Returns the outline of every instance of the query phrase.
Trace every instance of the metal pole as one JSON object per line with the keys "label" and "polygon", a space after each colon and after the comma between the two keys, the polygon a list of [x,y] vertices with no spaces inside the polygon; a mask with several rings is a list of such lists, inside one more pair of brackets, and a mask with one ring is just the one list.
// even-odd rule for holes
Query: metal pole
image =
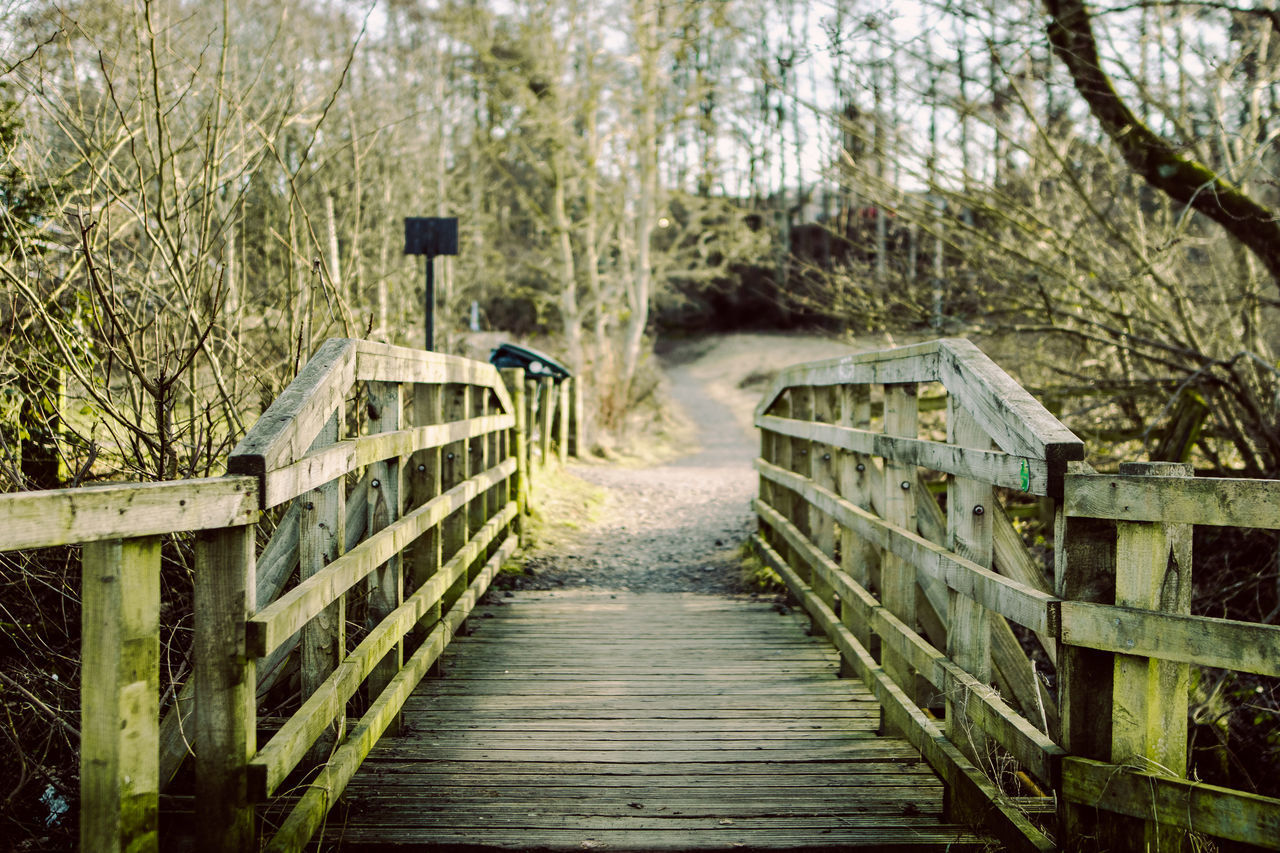
{"label": "metal pole", "polygon": [[434,351],[434,323],[435,303],[434,280],[434,255],[427,254],[426,259],[425,314],[425,350]]}

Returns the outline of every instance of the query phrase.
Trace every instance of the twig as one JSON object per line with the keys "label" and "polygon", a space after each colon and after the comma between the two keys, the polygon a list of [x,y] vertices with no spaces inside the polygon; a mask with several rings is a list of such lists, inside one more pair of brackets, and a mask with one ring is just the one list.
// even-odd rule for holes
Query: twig
{"label": "twig", "polygon": [[77,741],[81,738],[79,731],[72,727],[51,708],[20,684],[4,673],[0,671],[0,679],[21,693],[32,703],[34,707],[59,726]]}

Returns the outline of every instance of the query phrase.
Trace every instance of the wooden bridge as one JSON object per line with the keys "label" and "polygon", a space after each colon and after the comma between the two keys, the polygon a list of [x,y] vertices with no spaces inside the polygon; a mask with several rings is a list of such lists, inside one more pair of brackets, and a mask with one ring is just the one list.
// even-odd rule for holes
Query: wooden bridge
{"label": "wooden bridge", "polygon": [[[1187,685],[1191,665],[1280,676],[1280,628],[1190,615],[1191,525],[1280,528],[1280,484],[1269,481],[1195,479],[1188,466],[1134,463],[1108,475],[1087,468],[1082,443],[969,342],[950,339],[785,369],[756,410],[762,442],[756,552],[786,580],[803,620],[757,602],[690,596],[526,593],[478,604],[498,569],[518,548],[520,526],[539,467],[578,444],[573,387],[453,357],[351,340],[329,341],[237,447],[222,478],[0,496],[0,550],[83,544],[82,850],[110,850],[491,849],[1183,850],[1189,833],[1280,850],[1280,801],[1186,780]],[[159,565],[163,537],[195,535],[195,658],[192,678],[163,709],[159,689]],[[1054,511],[1054,580],[1024,548],[1005,507],[1037,501]],[[286,718],[258,715],[258,698],[277,686],[291,657],[299,661],[295,700]],[[174,776],[194,778],[190,793],[165,792]],[[1010,623],[1039,649],[1029,658]],[[1056,671],[1055,691],[1039,675]]]}

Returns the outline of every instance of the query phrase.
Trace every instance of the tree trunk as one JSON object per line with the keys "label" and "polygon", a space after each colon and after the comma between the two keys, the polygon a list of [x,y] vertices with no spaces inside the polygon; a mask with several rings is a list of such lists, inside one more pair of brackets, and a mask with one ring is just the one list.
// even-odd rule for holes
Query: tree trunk
{"label": "tree trunk", "polygon": [[1091,19],[1081,0],[1044,0],[1049,17],[1048,32],[1050,43],[1071,74],[1074,85],[1130,167],[1151,186],[1211,218],[1258,256],[1276,281],[1280,283],[1280,223],[1274,213],[1197,161],[1181,155],[1176,149],[1149,129],[1126,105],[1101,67]]}
{"label": "tree trunk", "polygon": [[659,45],[656,0],[635,0],[634,13],[639,52],[641,83],[640,128],[637,142],[638,168],[640,178],[634,229],[636,245],[635,262],[631,285],[628,289],[629,313],[623,350],[622,386],[629,392],[637,370],[647,325],[652,277],[651,240],[656,218],[658,159],[656,104],[659,97],[658,82]]}

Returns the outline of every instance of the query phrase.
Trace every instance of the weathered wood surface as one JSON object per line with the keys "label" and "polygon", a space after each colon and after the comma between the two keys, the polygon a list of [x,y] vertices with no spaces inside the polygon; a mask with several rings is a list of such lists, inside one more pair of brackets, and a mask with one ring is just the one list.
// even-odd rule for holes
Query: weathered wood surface
{"label": "weathered wood surface", "polygon": [[965,339],[944,339],[936,342],[940,349],[939,379],[959,405],[971,414],[997,445],[1007,453],[1048,460],[1055,477],[1060,477],[1068,461],[1084,459],[1083,443],[1037,400],[971,342]]}
{"label": "weathered wood surface", "polygon": [[1037,632],[1052,635],[1057,634],[1058,604],[1054,597],[990,571],[931,542],[909,529],[885,520],[840,498],[810,481],[758,458],[755,465],[762,476],[799,494],[831,515],[843,526],[847,526],[920,572],[931,576],[978,601],[985,607]]}
{"label": "weathered wood surface", "polygon": [[[986,482],[952,475],[947,482],[947,548],[985,568],[991,568],[993,559],[993,524],[995,497],[993,487]],[[947,657],[983,687],[993,680],[991,654],[991,614],[977,602],[953,589],[949,594],[949,614],[947,622]],[[972,727],[966,712],[969,694],[961,691],[946,691],[946,730],[948,738],[979,766],[986,757],[987,745],[982,727]],[[991,445],[986,432],[968,412],[954,403],[953,397],[947,413],[948,440],[960,447],[981,449]]]}
{"label": "weathered wood surface", "polygon": [[764,415],[776,398],[792,385],[821,386],[843,384],[892,384],[940,381],[981,424],[999,447],[1008,454],[1048,460],[1057,477],[1066,461],[1083,459],[1083,443],[971,342],[961,339],[944,339],[882,351],[856,354],[830,360],[792,366],[781,372],[756,409],[756,416]]}
{"label": "weathered wood surface", "polygon": [[514,537],[508,537],[445,615],[433,628],[405,665],[377,698],[321,770],[318,777],[306,788],[296,805],[265,847],[270,853],[295,853],[305,848],[323,824],[328,813],[419,682],[458,632],[504,561],[514,552],[517,542]]}
{"label": "weathered wood surface", "polygon": [[20,492],[0,495],[0,551],[47,547],[244,525],[258,520],[258,487],[254,477],[225,477],[162,483],[118,484],[34,492]]}
{"label": "weathered wood surface", "polygon": [[[299,498],[299,585],[308,589],[320,583],[334,571],[331,567],[343,557],[345,546],[345,485],[340,478],[323,485]],[[303,619],[298,619],[269,646],[248,649],[254,657],[267,655],[293,635],[300,632],[300,690],[304,700],[315,692],[339,665],[345,653],[347,601],[344,588],[325,598]],[[334,411],[313,441],[312,451],[338,442],[346,422],[340,412]],[[311,758],[322,761],[335,738],[340,738],[343,721],[339,720],[335,729],[326,737],[316,742]]]}
{"label": "weathered wood surface", "polygon": [[[516,512],[513,504],[509,504],[505,511],[488,522],[467,545],[405,601],[375,626],[303,705],[277,732],[250,764],[253,795],[261,800],[272,794],[324,729],[336,716],[361,683],[427,612],[456,580],[465,578],[467,568]],[[387,685],[374,683],[370,683],[381,691]]]}
{"label": "weathered wood surface", "polygon": [[[424,531],[438,523],[451,513],[460,513],[468,500],[515,471],[514,459],[508,460],[455,486],[444,494],[434,498],[367,539],[345,554],[333,560],[250,619],[247,629],[251,650],[256,654],[265,655],[285,641],[377,567],[411,543]],[[465,539],[460,539],[458,543],[446,542],[446,550],[456,550]]]}
{"label": "weathered wood surface", "polygon": [[918,438],[887,435],[873,431],[820,423],[810,423],[773,416],[762,416],[755,422],[759,428],[787,436],[806,439],[862,454],[869,454],[946,473],[964,476],[1036,495],[1047,495],[1049,483],[1049,467],[1046,461],[1030,457],[1011,455],[1002,451],[979,450]]}
{"label": "weathered wood surface", "polygon": [[314,354],[295,379],[267,409],[231,453],[228,462],[228,473],[259,475],[300,458],[307,452],[332,414],[340,408],[355,378],[356,351],[359,342],[349,339],[328,339]]}
{"label": "weathered wood surface", "polygon": [[[1186,775],[1189,696],[1189,665],[1180,663],[1118,654],[1114,662],[1111,762],[1118,764],[1147,761],[1167,774],[1182,777]],[[1117,523],[1116,605],[1190,615],[1192,578],[1192,525],[1121,521]],[[1180,853],[1187,844],[1178,832],[1150,820],[1123,836],[1129,845],[1155,853]],[[1192,465],[1184,463],[1121,463],[1121,472],[1160,478],[1192,478]]]}
{"label": "weathered wood surface", "polygon": [[887,350],[852,354],[832,359],[796,365],[784,369],[763,396],[756,410],[756,416],[763,415],[773,403],[788,387],[798,385],[825,386],[834,385],[933,382],[939,379],[939,350],[936,342],[928,342]]}
{"label": "weathered wood surface", "polygon": [[1179,523],[1271,529],[1280,529],[1280,481],[1203,478],[1188,481],[1179,479],[1162,481],[1139,475],[1079,473],[1068,475],[1064,507],[1068,516],[1151,522]]}
{"label": "weathered wood surface", "polygon": [[85,546],[82,567],[83,678],[81,686],[82,706],[102,710],[82,720],[80,767],[81,782],[80,847],[86,853],[101,851],[157,851],[159,778],[156,744],[158,733],[160,538],[147,538],[98,542]]}
{"label": "weathered wood surface", "polygon": [[311,452],[296,462],[266,473],[263,506],[269,508],[356,469],[393,457],[401,457],[420,450],[441,447],[446,444],[511,428],[515,418],[507,413],[488,416],[386,432],[347,439],[324,449]]}
{"label": "weathered wood surface", "polygon": [[195,633],[195,736],[200,749],[196,757],[196,817],[201,828],[198,849],[213,851],[243,850],[251,845],[254,833],[253,809],[248,798],[246,764],[256,749],[255,659],[247,654],[241,627],[252,607],[255,584],[254,527],[246,526],[202,533],[197,539],[196,574],[194,589]]}
{"label": "weathered wood surface", "polygon": [[1110,811],[1214,836],[1243,842],[1267,849],[1280,849],[1280,800],[1201,783],[1135,771],[1130,768],[1068,756],[1063,763],[1063,795],[1067,800]]}
{"label": "weathered wood surface", "polygon": [[366,381],[386,381],[406,383],[437,384],[455,383],[490,387],[497,393],[503,412],[512,412],[511,399],[502,383],[497,369],[491,364],[463,357],[361,340],[357,344],[354,378]]}
{"label": "weathered wood surface", "polygon": [[980,848],[983,840],[941,820],[941,786],[903,741],[876,736],[877,705],[857,684],[836,679],[836,657],[804,634],[797,620],[776,614],[768,604],[707,597],[585,593],[522,593],[481,608],[472,616],[473,636],[456,638],[445,659],[446,677],[425,680],[405,705],[406,737],[381,741],[349,785],[324,834],[347,850],[419,849],[683,850],[748,848],[934,850]]}
{"label": "weathered wood surface", "polygon": [[[886,609],[864,588],[845,574],[777,512],[758,500],[755,506],[762,523],[779,534],[801,558],[809,562],[814,578],[821,577],[837,594],[842,604],[841,622],[856,638],[860,633],[876,636],[883,646],[892,649],[943,695],[960,700],[966,717],[991,736],[1017,758],[1021,765],[1046,783],[1056,777],[1052,767],[1061,751],[1043,734],[1005,704],[995,692],[966,673]],[[845,660],[845,671],[853,671],[852,662]]]}
{"label": "weathered wood surface", "polygon": [[1180,615],[1083,602],[1063,602],[1061,606],[1062,639],[1064,644],[1140,656],[1280,677],[1280,626],[1251,623],[1207,617]]}
{"label": "weathered wood surface", "polygon": [[[821,630],[826,633],[843,658],[879,702],[885,726],[903,734],[910,743],[921,751],[926,761],[947,783],[950,806],[971,814],[981,814],[984,823],[1006,849],[1020,853],[1048,853],[1056,847],[1029,819],[1026,811],[1003,794],[985,774],[948,741],[938,726],[873,658],[836,616],[770,548],[758,535],[752,540],[764,560],[777,571],[792,592],[803,604]],[[969,681],[965,689],[976,696],[979,685],[955,665],[943,661],[959,679]]]}
{"label": "weathered wood surface", "polygon": [[[913,631],[916,627],[918,562],[890,547],[885,547],[881,563],[881,584],[880,595],[883,606]],[[917,530],[916,494],[912,491],[916,480],[915,466],[885,459],[883,463],[882,514],[885,523],[910,531]],[[887,435],[915,438],[919,431],[918,408],[918,386],[913,383],[884,386],[884,430]],[[917,695],[912,669],[892,651],[885,650],[881,656],[885,672],[918,701],[925,698]]]}

